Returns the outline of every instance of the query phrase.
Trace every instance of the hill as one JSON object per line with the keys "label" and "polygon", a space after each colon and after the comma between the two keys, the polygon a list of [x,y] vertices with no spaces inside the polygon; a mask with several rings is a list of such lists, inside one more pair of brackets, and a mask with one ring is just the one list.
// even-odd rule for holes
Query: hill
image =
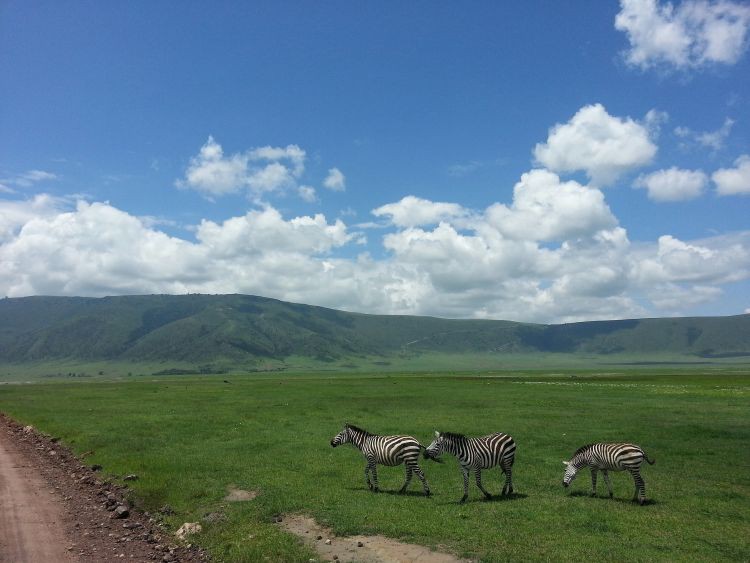
{"label": "hill", "polygon": [[348,358],[430,353],[467,354],[518,354],[553,353],[650,355],[657,354],[688,355],[710,358],[750,355],[750,316],[642,319],[547,325],[487,320],[455,320],[426,317],[358,314],[246,295],[153,295],[94,298],[72,297],[38,297],[0,299],[0,362],[14,363],[57,360],[96,361],[177,361],[197,364],[224,361],[242,363],[298,357],[327,362]]}

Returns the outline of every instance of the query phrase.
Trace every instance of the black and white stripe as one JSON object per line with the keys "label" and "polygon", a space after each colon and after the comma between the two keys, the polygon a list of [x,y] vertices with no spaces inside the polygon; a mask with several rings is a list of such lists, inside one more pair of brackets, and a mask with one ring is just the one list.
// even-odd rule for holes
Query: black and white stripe
{"label": "black and white stripe", "polygon": [[505,475],[505,482],[501,495],[513,493],[512,476],[512,468],[516,449],[516,445],[512,437],[503,433],[496,433],[481,437],[469,438],[463,435],[447,432],[442,433],[435,431],[435,438],[425,451],[425,457],[436,459],[445,451],[456,456],[460,464],[463,476],[464,495],[459,502],[464,503],[468,497],[468,480],[470,471],[474,471],[477,485],[487,499],[491,498],[491,494],[484,489],[481,480],[481,470],[498,466]]}
{"label": "black and white stripe", "polygon": [[[352,443],[362,452],[366,459],[365,476],[368,487],[375,492],[379,492],[379,486],[376,465],[397,466],[404,462],[406,469],[406,480],[399,492],[404,494],[411,481],[412,477],[415,473],[422,483],[425,495],[430,496],[430,490],[423,472],[418,463],[420,450],[425,448],[416,439],[410,436],[379,436],[350,424],[346,424],[343,430],[331,440],[331,446],[335,447],[342,444]],[[372,473],[372,483],[369,477]]]}
{"label": "black and white stripe", "polygon": [[654,463],[639,446],[627,443],[596,443],[584,446],[578,449],[569,461],[562,461],[566,468],[562,484],[567,488],[582,467],[587,467],[591,468],[592,488],[592,496],[596,495],[597,472],[601,470],[608,488],[610,498],[614,497],[608,471],[629,471],[633,477],[635,485],[634,501],[638,500],[641,505],[645,503],[645,483],[640,474],[640,468],[644,460],[650,464]]}

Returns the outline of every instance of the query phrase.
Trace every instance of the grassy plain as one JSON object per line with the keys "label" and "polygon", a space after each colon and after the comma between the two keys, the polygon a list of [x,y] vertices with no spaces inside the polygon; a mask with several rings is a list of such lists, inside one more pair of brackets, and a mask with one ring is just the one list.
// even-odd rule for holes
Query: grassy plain
{"label": "grassy plain", "polygon": [[[188,377],[128,377],[119,381],[69,381],[0,386],[0,411],[58,437],[77,452],[94,451],[87,459],[114,477],[136,472],[141,479],[130,484],[136,502],[151,512],[168,503],[176,512],[166,523],[174,528],[186,521],[203,521],[205,531],[197,539],[218,561],[306,561],[315,555],[269,521],[273,515],[303,511],[342,534],[377,533],[490,561],[523,560],[621,560],[745,561],[750,559],[750,370],[741,367],[671,368],[642,367],[625,371],[610,366],[594,371],[571,370],[448,374],[267,374]],[[409,433],[426,443],[435,429],[478,435],[501,430],[513,435],[518,445],[514,478],[515,498],[484,502],[472,481],[469,502],[460,506],[461,476],[454,458],[444,464],[422,463],[435,496],[425,499],[415,478],[409,495],[393,495],[403,481],[403,468],[380,468],[381,495],[365,489],[362,455],[350,446],[332,449],[328,443],[346,420],[378,433]],[[631,441],[642,445],[657,464],[643,469],[650,504],[641,507],[630,502],[633,481],[626,474],[613,474],[615,499],[588,497],[589,475],[583,473],[567,492],[561,486],[563,464],[578,446],[594,441]],[[261,492],[255,500],[241,503],[223,502],[229,485]],[[484,473],[485,486],[496,493],[501,487],[499,469]]]}
{"label": "grassy plain", "polygon": [[115,361],[66,359],[16,363],[0,361],[0,383],[118,380],[127,380],[152,375],[235,375],[282,374],[293,375],[302,373],[333,374],[368,376],[374,373],[413,374],[456,372],[465,374],[495,371],[547,372],[568,371],[636,372],[645,368],[655,369],[676,368],[693,371],[698,368],[708,373],[731,370],[750,370],[750,356],[735,356],[704,358],[689,354],[667,353],[636,354],[632,353],[608,354],[604,355],[577,353],[458,353],[420,352],[412,354],[404,353],[381,356],[348,356],[335,361],[320,361],[310,357],[290,356],[283,358],[267,358],[244,363],[236,360],[217,360],[201,366],[193,362],[172,360],[136,361],[119,360]]}

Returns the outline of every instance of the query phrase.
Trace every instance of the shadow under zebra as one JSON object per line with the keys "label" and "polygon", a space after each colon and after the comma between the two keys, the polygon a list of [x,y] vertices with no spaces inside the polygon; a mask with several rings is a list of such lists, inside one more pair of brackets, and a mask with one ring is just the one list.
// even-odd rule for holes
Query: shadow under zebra
{"label": "shadow under zebra", "polygon": [[[584,497],[593,499],[604,500],[608,502],[613,502],[625,504],[636,504],[638,500],[633,500],[632,498],[616,497],[611,498],[607,495],[593,495],[589,492],[583,491],[573,491],[568,494],[569,497],[575,497],[579,498]],[[662,504],[658,501],[653,499],[646,499],[643,503],[643,506]]]}

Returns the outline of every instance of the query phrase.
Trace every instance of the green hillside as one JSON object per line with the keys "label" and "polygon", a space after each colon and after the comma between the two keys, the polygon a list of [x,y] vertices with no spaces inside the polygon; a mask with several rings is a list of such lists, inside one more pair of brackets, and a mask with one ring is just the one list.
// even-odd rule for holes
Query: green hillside
{"label": "green hillside", "polygon": [[246,295],[152,295],[97,298],[65,297],[6,298],[0,301],[0,361],[14,363],[55,360],[211,363],[216,361],[251,362],[299,357],[326,362],[348,358],[424,354],[518,354],[553,353],[649,355],[665,354],[712,358],[750,355],[750,315],[727,317],[674,318],[588,322],[557,325],[545,325],[485,320],[453,320],[428,317],[364,315]]}

